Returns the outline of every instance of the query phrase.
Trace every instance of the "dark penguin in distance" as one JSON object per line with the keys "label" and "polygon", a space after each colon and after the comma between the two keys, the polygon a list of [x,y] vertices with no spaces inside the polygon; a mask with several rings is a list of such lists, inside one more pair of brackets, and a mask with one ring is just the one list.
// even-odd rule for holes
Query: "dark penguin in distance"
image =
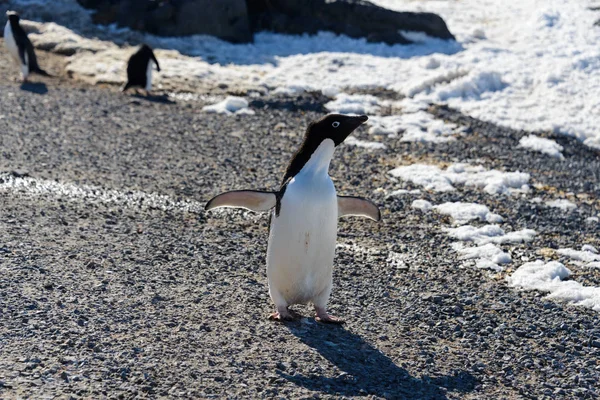
{"label": "dark penguin in distance", "polygon": [[20,19],[19,14],[13,11],[7,11],[8,20],[4,30],[4,36],[5,44],[14,60],[21,66],[21,70],[23,81],[26,81],[30,73],[36,73],[45,76],[52,76],[39,67],[33,46],[26,33],[20,25]]}
{"label": "dark penguin in distance", "polygon": [[141,88],[149,92],[152,86],[152,64],[155,63],[157,71],[160,71],[160,67],[151,47],[145,44],[144,44],[129,58],[127,69],[127,76],[128,80],[126,84],[122,89],[123,92],[130,88]]}
{"label": "dark penguin in distance", "polygon": [[367,120],[367,116],[351,116],[331,114],[309,125],[300,149],[296,152],[288,166],[279,190],[274,192],[247,190],[226,192],[215,197],[206,204],[205,210],[221,207],[237,207],[257,211],[272,211],[267,252],[267,273],[270,296],[276,307],[276,312],[270,318],[277,320],[287,320],[295,318],[287,306],[294,304],[313,303],[318,322],[340,323],[344,321],[327,314],[327,304],[332,288],[332,274],[337,235],[338,217],[349,215],[363,216],[376,221],[380,220],[379,208],[371,201],[358,197],[338,196],[328,172],[330,162],[336,147],[344,141],[346,137]]}

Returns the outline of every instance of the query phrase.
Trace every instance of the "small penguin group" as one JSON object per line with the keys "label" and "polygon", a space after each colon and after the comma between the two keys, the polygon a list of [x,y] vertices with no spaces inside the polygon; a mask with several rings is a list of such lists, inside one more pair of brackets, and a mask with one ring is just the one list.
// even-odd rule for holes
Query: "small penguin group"
{"label": "small penguin group", "polygon": [[[20,24],[20,18],[18,13],[13,11],[7,11],[8,20],[5,26],[4,33],[5,44],[11,56],[21,66],[22,81],[26,82],[28,77],[31,73],[35,73],[45,76],[52,76],[39,67],[34,48],[26,33]],[[160,72],[159,64],[152,50],[148,45],[144,44],[129,58],[127,69],[127,83],[123,86],[122,91],[125,91],[130,88],[140,88],[146,91],[146,95],[150,92],[152,85],[152,77],[153,63]]]}
{"label": "small penguin group", "polygon": [[207,203],[205,209],[209,210],[219,207],[237,207],[257,211],[272,211],[266,261],[270,296],[277,310],[269,317],[278,321],[295,319],[297,315],[287,308],[291,305],[312,303],[315,308],[317,321],[328,323],[344,323],[341,319],[327,313],[327,304],[332,288],[333,263],[336,244],[338,218],[348,215],[363,216],[378,222],[381,218],[379,208],[371,201],[358,197],[338,196],[328,171],[335,149],[357,128],[367,120],[367,116],[353,116],[330,114],[309,125],[302,144],[290,161],[278,191],[270,192],[251,190],[241,190],[226,192],[215,197]]}

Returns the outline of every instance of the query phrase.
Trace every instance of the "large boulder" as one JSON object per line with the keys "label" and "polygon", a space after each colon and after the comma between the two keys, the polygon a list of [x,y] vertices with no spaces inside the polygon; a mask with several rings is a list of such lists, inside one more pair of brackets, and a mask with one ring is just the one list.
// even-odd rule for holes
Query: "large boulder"
{"label": "large boulder", "polygon": [[95,23],[108,24],[115,23],[122,26],[163,36],[182,36],[196,34],[207,34],[235,43],[252,42],[252,32],[267,31],[289,34],[314,34],[320,31],[330,31],[356,38],[364,37],[371,42],[384,42],[389,44],[410,43],[399,31],[412,31],[423,32],[431,36],[446,39],[454,39],[442,18],[432,13],[396,12],[375,5],[365,0],[166,0],[159,1],[147,0],[77,0],[82,6],[97,10],[92,19]]}
{"label": "large boulder", "polygon": [[264,30],[290,34],[315,33],[326,30],[356,38],[365,37],[369,41],[392,44],[409,42],[399,31],[414,31],[423,32],[430,36],[445,39],[454,39],[442,18],[432,13],[400,12],[392,11],[375,5],[367,1],[357,0],[246,0],[253,33]]}
{"label": "large boulder", "polygon": [[117,23],[118,25],[163,36],[184,36],[196,34],[208,34],[235,43],[244,43],[253,41],[250,29],[245,0],[177,0],[163,1],[139,0],[78,0],[79,3],[85,7],[97,10],[93,17],[95,23],[106,24]]}

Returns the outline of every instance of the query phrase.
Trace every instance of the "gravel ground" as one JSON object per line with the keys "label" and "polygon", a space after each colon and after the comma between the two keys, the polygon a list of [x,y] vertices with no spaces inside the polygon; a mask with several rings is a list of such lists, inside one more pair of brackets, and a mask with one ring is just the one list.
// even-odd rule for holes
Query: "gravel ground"
{"label": "gravel ground", "polygon": [[[0,173],[52,181],[92,186],[127,193],[135,191],[165,195],[172,199],[169,208],[114,200],[77,201],[67,196],[0,190],[0,398],[334,398],[353,397],[401,399],[598,398],[600,330],[597,312],[546,300],[538,292],[520,292],[506,286],[504,277],[526,260],[563,258],[544,250],[598,243],[600,227],[584,221],[600,209],[600,155],[569,138],[555,137],[565,148],[563,162],[515,147],[525,133],[497,127],[438,106],[430,109],[437,117],[467,126],[467,135],[451,143],[428,145],[383,138],[388,148],[376,152],[348,146],[338,149],[330,170],[340,193],[367,196],[380,205],[384,219],[378,224],[360,219],[342,220],[330,310],[348,321],[343,327],[316,324],[308,307],[295,308],[306,318],[282,325],[266,319],[272,307],[268,294],[265,267],[268,216],[238,211],[205,213],[181,203],[199,205],[221,191],[239,188],[275,188],[308,122],[323,114],[319,96],[254,101],[256,115],[232,117],[201,113],[202,102],[170,102],[161,97],[149,100],[120,94],[114,87],[96,88],[64,78],[38,79],[20,89],[15,68],[4,51],[0,51]],[[472,200],[505,217],[504,230],[532,228],[539,233],[532,243],[502,246],[515,260],[505,272],[498,273],[462,266],[441,228],[450,222],[437,214],[411,210],[412,196],[386,198],[379,188],[389,191],[399,187],[386,172],[399,165],[419,161],[440,164],[471,160],[491,168],[531,172],[533,182],[544,184],[527,196],[492,196],[464,188],[451,193],[424,192],[420,197],[435,202]],[[579,209],[568,213],[528,201],[535,195],[544,199],[571,198]],[[600,287],[600,271],[574,269],[573,279]],[[41,53],[40,64],[59,74],[61,58]],[[403,263],[389,264],[389,256],[400,253]],[[371,140],[364,127],[355,136]]]}

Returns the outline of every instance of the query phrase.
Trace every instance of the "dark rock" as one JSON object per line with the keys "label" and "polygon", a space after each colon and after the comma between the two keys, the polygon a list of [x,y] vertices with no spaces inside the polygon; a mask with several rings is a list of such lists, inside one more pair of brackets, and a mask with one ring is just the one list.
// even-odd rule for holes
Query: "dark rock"
{"label": "dark rock", "polygon": [[319,31],[325,30],[354,37],[366,37],[368,41],[377,42],[384,42],[390,44],[407,43],[411,42],[398,32],[399,30],[423,32],[431,36],[446,39],[454,39],[442,18],[432,13],[398,12],[389,10],[375,5],[367,1],[359,0],[338,0],[334,1],[318,0],[310,0],[299,2],[292,0],[247,0],[249,16],[253,32],[264,30],[290,34],[300,34],[304,33],[315,34]]}
{"label": "dark rock", "polygon": [[248,42],[252,41],[252,35],[250,31],[246,5],[243,0],[221,0],[217,2],[210,0],[197,0],[185,2],[177,11],[177,35],[188,35],[196,33],[210,34],[231,42]]}
{"label": "dark rock", "polygon": [[197,34],[207,34],[235,43],[252,42],[252,32],[267,31],[290,34],[315,34],[320,31],[330,31],[356,38],[364,37],[370,42],[384,42],[388,44],[405,44],[411,42],[399,32],[401,30],[423,32],[431,36],[446,39],[454,39],[442,18],[432,13],[396,12],[375,5],[365,0],[308,0],[301,2],[290,0],[189,0],[167,1],[135,0],[78,0],[82,6],[96,10],[92,21],[101,24],[109,24],[114,23],[137,30],[165,36],[181,36]]}
{"label": "dark rock", "polygon": [[118,1],[112,0],[78,0],[82,6],[97,10],[93,17],[93,22],[101,24],[109,24],[114,23],[137,30],[165,36],[183,36],[197,34],[208,34],[235,43],[252,42],[252,34],[250,30],[245,0],[222,0],[217,2],[209,0],[189,0],[171,1],[127,0]]}

